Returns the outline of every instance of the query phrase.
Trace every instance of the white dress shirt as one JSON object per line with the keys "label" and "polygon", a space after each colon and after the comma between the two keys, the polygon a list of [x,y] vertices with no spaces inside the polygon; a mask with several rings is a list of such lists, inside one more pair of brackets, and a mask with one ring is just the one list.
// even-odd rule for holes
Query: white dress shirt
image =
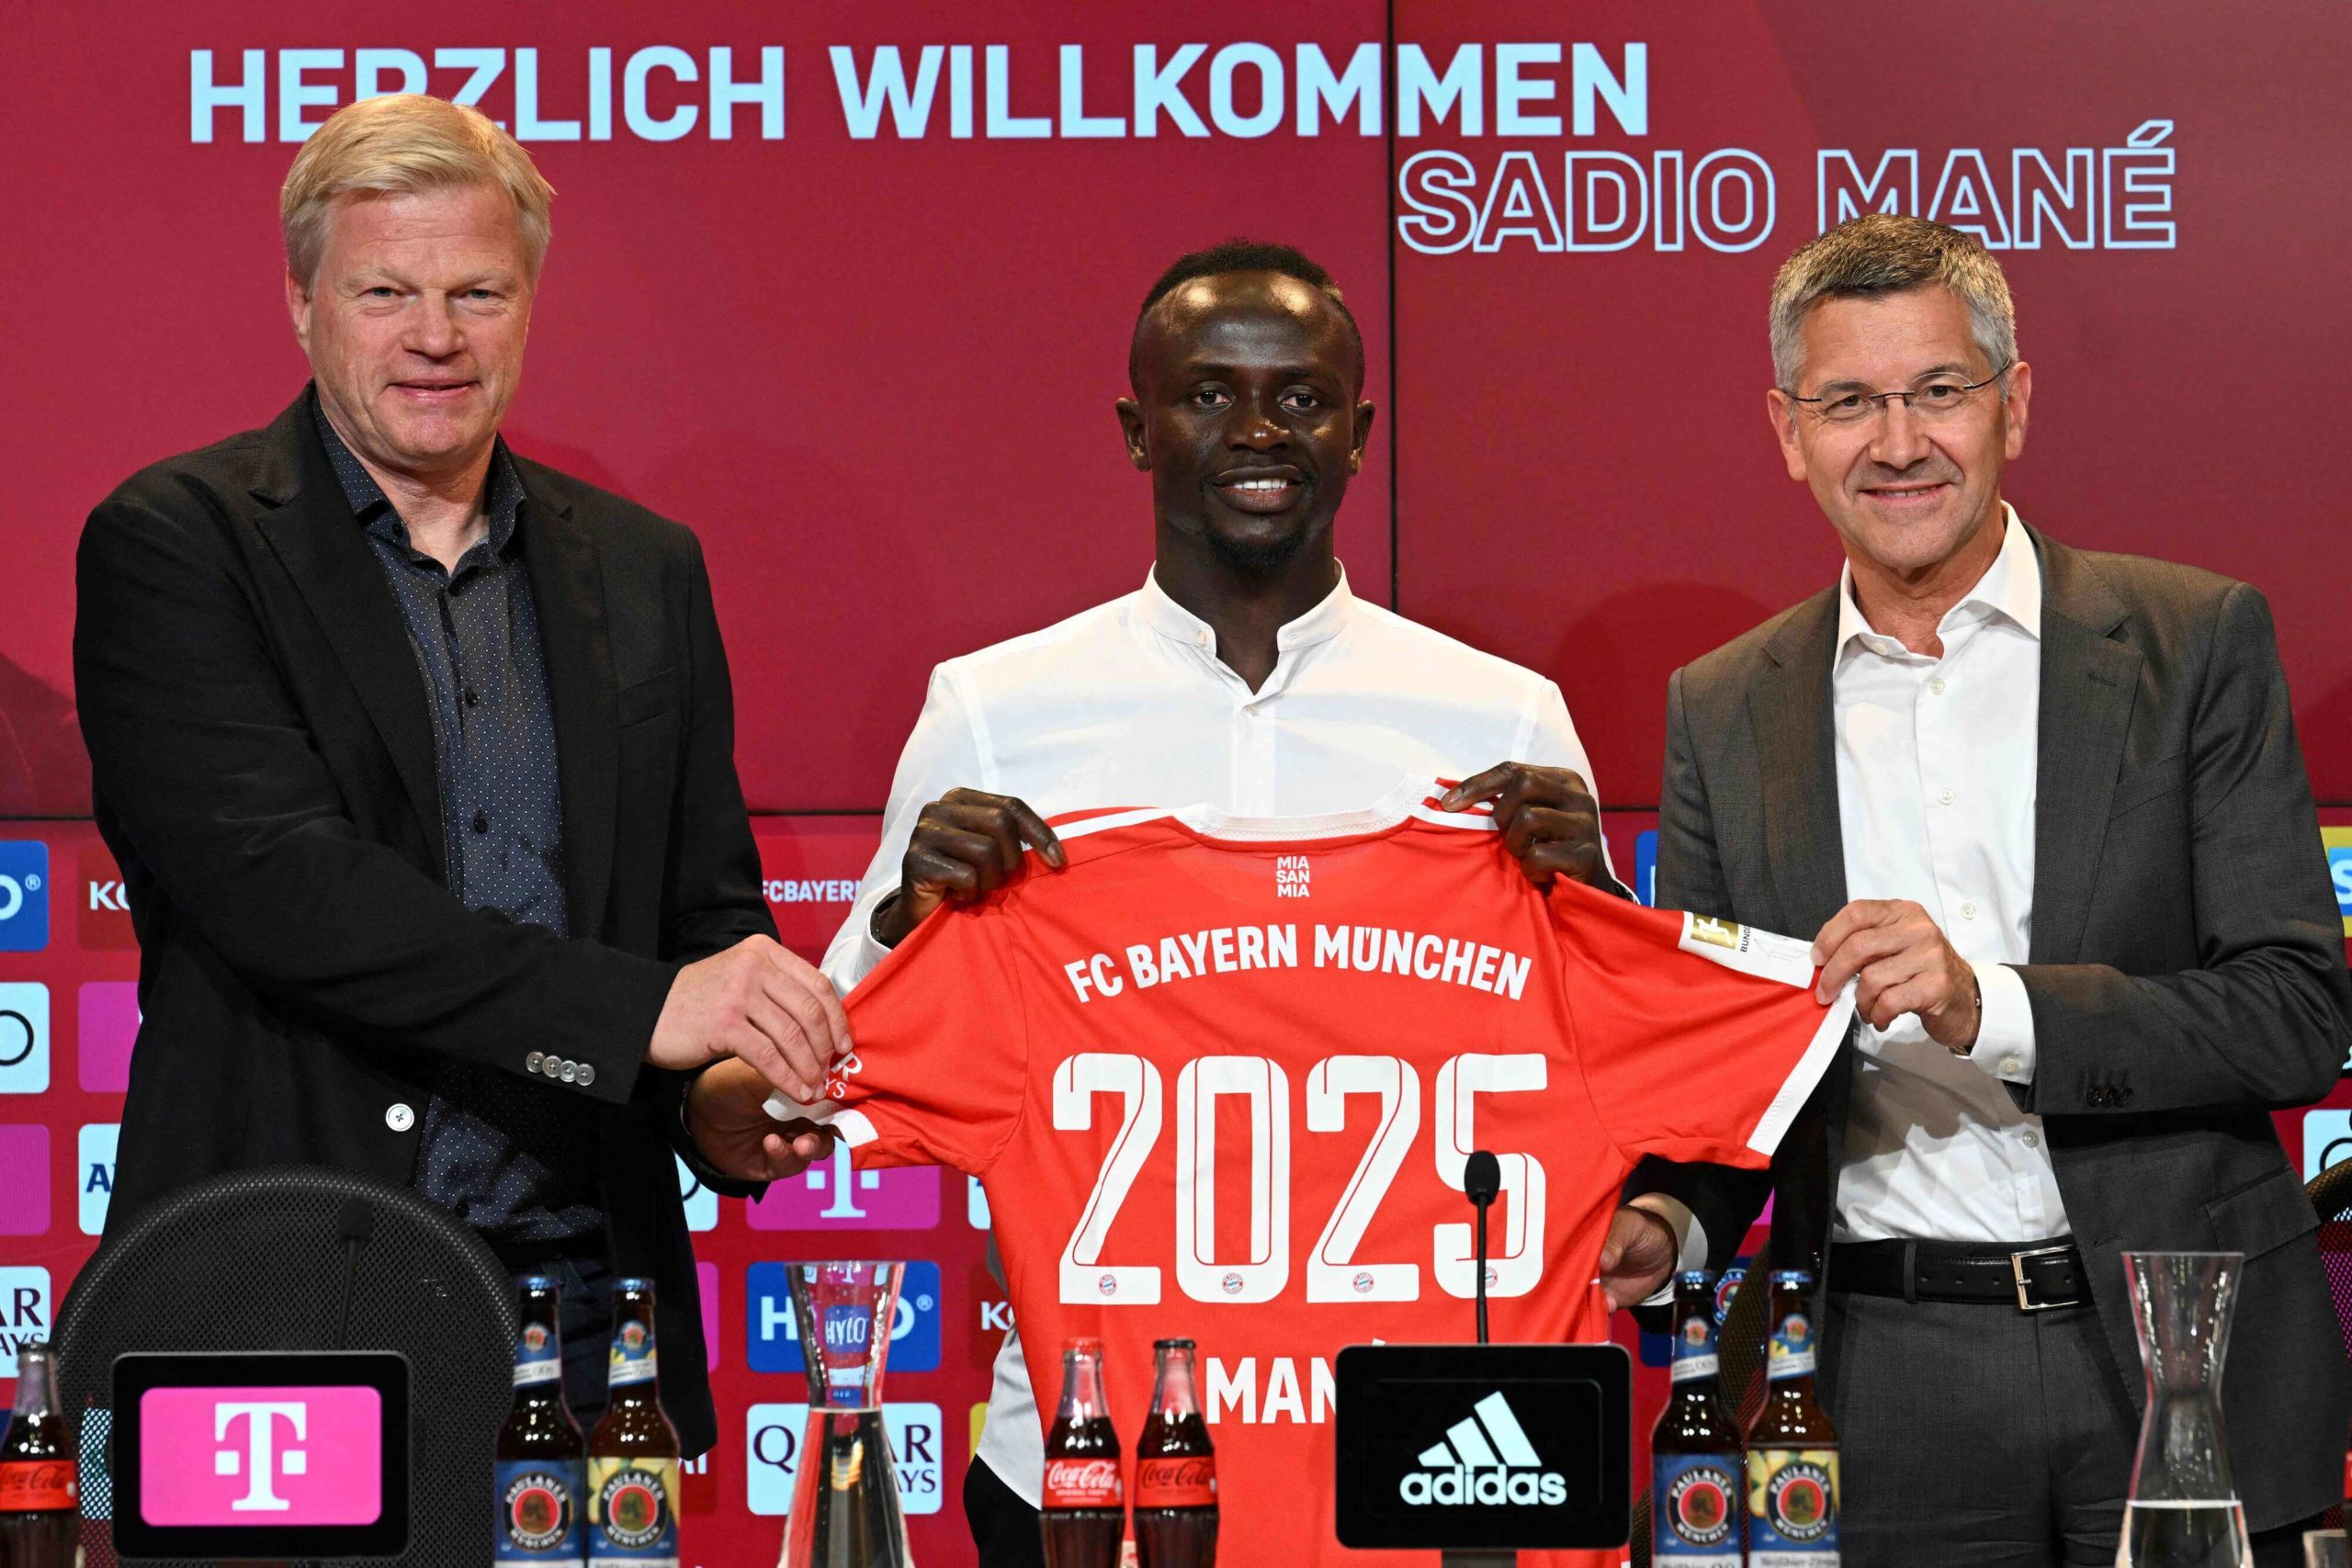
{"label": "white dress shirt", "polygon": [[2041,571],[2029,534],[2006,506],[2003,548],[1980,581],[1940,622],[1941,658],[1915,654],[1869,625],[1854,602],[1850,566],[1841,576],[1838,652],[1833,672],[1838,793],[1848,897],[1917,901],[1975,972],[1983,993],[1979,1037],[1966,1058],[1930,1040],[1915,1013],[1900,1016],[1887,1031],[1859,1026],[1852,1104],[1836,1199],[1836,1240],[1907,1239],[2019,1244],[2065,1235],[2069,1228],[2039,1117],[2020,1111],[2003,1083],[2030,1083],[2036,1061],[2033,1022],[2022,981],[2009,966],[2029,959],[2035,852],[2041,600]]}
{"label": "white dress shirt", "polygon": [[[823,971],[846,991],[886,954],[869,933],[873,910],[898,886],[902,857],[922,807],[956,786],[1020,797],[1043,816],[1108,806],[1206,804],[1241,817],[1303,817],[1361,808],[1408,773],[1457,779],[1507,760],[1573,769],[1592,784],[1589,764],[1555,682],[1353,597],[1343,577],[1322,603],[1279,630],[1277,665],[1255,693],[1216,656],[1215,632],[1148,580],[1142,589],[1045,629],[939,665],[893,780],[882,840],[847,920],[828,949]],[[1009,1487],[1035,1506],[1043,1471],[1042,1435],[1018,1341],[1008,1334],[999,1359],[979,1455]]]}

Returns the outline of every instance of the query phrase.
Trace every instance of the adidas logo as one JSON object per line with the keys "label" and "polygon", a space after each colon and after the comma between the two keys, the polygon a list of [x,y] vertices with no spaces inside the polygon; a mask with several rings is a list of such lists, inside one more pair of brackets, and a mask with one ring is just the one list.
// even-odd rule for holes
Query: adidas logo
{"label": "adidas logo", "polygon": [[1444,1440],[1419,1455],[1421,1470],[1407,1473],[1398,1483],[1401,1499],[1410,1506],[1484,1506],[1509,1505],[1558,1506],[1566,1502],[1565,1477],[1546,1469],[1503,1395],[1498,1391],[1475,1404],[1472,1415],[1449,1427]]}

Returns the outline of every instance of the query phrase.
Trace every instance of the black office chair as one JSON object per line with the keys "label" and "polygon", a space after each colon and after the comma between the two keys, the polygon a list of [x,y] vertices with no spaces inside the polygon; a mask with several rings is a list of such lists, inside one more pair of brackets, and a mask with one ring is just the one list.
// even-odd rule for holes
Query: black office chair
{"label": "black office chair", "polygon": [[294,1167],[242,1172],[199,1183],[161,1201],[99,1249],[78,1277],[55,1321],[62,1404],[80,1423],[85,1555],[88,1568],[115,1568],[107,1447],[114,1359],[126,1351],[398,1350],[410,1359],[413,1476],[412,1540],[401,1561],[424,1568],[476,1568],[486,1559],[492,1520],[492,1448],[512,1398],[511,1366],[516,1323],[514,1292],[502,1263],[475,1233],[415,1194],[333,1169]]}
{"label": "black office chair", "polygon": [[[2352,1354],[2352,1158],[2328,1166],[2306,1186],[2307,1195],[2321,1222],[2320,1243],[2322,1258],[2337,1318],[2346,1338],[2347,1354]],[[2327,1528],[2343,1528],[2346,1522],[2343,1507],[2329,1510],[2324,1518]]]}

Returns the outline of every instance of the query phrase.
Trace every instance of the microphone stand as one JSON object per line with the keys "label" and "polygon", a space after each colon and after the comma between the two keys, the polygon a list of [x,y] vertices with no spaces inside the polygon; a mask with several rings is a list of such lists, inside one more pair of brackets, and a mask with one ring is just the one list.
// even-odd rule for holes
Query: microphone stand
{"label": "microphone stand", "polygon": [[[1464,1166],[1464,1191],[1475,1208],[1475,1279],[1474,1292],[1476,1342],[1483,1346],[1489,1343],[1487,1292],[1488,1213],[1500,1190],[1499,1160],[1490,1151],[1481,1150],[1471,1153]],[[1515,1568],[1518,1559],[1515,1551],[1449,1550],[1441,1552],[1441,1568]]]}

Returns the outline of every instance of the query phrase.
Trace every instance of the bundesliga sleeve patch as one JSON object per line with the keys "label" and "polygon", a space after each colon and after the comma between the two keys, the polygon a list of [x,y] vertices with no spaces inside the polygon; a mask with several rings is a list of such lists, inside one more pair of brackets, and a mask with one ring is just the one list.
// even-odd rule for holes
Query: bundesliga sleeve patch
{"label": "bundesliga sleeve patch", "polygon": [[1742,973],[1796,987],[1812,986],[1815,973],[1808,943],[1732,921],[1685,913],[1678,943],[1679,949]]}

